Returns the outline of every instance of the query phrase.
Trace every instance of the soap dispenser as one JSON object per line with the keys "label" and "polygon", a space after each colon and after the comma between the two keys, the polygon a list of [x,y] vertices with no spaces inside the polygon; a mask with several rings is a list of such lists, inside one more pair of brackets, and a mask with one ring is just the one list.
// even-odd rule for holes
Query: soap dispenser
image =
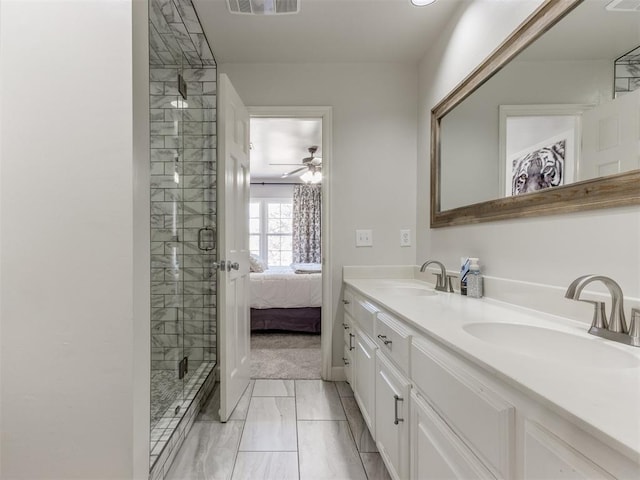
{"label": "soap dispenser", "polygon": [[467,296],[473,298],[481,298],[483,295],[483,279],[482,275],[480,271],[479,262],[479,258],[470,258],[469,271],[467,275]]}

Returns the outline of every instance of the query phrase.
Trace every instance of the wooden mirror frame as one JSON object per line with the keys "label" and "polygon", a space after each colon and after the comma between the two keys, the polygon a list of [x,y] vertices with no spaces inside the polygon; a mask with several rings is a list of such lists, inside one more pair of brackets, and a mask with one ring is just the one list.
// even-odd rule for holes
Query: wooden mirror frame
{"label": "wooden mirror frame", "polygon": [[502,68],[508,64],[512,59],[582,2],[584,0],[547,0],[533,13],[483,62],[431,111],[431,148],[430,185],[431,189],[430,226],[434,228],[501,220],[513,218],[528,217],[640,204],[640,169],[632,171],[584,181],[518,196],[512,196],[442,211],[440,207],[440,168],[441,158],[440,131],[442,118]]}

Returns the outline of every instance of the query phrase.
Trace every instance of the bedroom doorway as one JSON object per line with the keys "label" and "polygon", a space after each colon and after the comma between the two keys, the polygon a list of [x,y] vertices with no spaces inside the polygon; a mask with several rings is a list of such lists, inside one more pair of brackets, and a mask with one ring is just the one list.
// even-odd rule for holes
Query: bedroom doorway
{"label": "bedroom doorway", "polygon": [[251,182],[249,218],[249,244],[252,258],[250,280],[252,378],[291,379],[331,379],[331,341],[332,335],[328,228],[329,220],[328,188],[331,129],[331,107],[249,107],[251,140],[250,164]]}

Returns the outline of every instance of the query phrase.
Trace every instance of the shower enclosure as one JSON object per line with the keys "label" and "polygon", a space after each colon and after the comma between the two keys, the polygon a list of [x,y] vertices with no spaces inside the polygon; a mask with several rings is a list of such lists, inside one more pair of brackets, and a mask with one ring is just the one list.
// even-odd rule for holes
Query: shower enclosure
{"label": "shower enclosure", "polygon": [[213,371],[216,361],[216,64],[192,4],[190,0],[149,0],[149,10],[151,185],[151,465],[169,462],[195,416],[196,411],[213,386]]}

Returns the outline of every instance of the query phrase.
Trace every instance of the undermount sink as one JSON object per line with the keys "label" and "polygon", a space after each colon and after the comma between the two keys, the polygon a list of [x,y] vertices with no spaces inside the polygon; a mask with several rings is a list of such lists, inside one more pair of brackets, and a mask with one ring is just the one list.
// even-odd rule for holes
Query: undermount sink
{"label": "undermount sink", "polygon": [[424,287],[416,286],[411,286],[397,285],[395,286],[376,287],[376,291],[380,294],[398,296],[430,296],[437,295],[435,291]]}
{"label": "undermount sink", "polygon": [[559,331],[535,326],[509,323],[491,323],[464,324],[463,329],[469,334],[483,341],[520,355],[553,362],[561,365],[605,369],[618,369],[635,368],[640,366],[640,359],[629,353],[609,345],[605,340],[598,338],[587,338]]}

